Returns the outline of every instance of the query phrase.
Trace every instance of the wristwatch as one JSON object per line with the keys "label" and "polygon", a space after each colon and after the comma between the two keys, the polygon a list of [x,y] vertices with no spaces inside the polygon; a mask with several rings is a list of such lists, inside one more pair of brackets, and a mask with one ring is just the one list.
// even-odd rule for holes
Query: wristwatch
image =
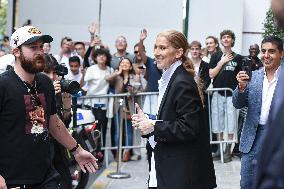
{"label": "wristwatch", "polygon": [[76,146],[69,151],[72,153],[74,153],[80,146],[81,148],[81,145],[77,143],[76,142]]}

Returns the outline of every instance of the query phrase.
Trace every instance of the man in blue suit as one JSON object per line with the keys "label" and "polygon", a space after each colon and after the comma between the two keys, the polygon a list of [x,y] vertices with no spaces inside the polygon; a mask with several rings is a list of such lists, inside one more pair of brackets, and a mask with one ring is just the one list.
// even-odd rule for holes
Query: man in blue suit
{"label": "man in blue suit", "polygon": [[[284,80],[284,72],[283,63],[282,63],[279,77],[279,81],[276,87],[270,110],[268,119],[266,127],[270,128],[269,129],[263,141],[262,147],[259,153],[255,184],[254,185],[255,189],[284,189],[284,125],[284,94],[283,96],[284,88],[284,84],[282,83]],[[283,0],[272,0],[272,10],[276,18],[277,22],[280,27],[284,28],[284,4]]]}
{"label": "man in blue suit", "polygon": [[261,57],[264,67],[265,68],[253,72],[251,79],[246,71],[240,71],[237,76],[238,86],[233,94],[233,103],[236,108],[240,109],[246,106],[248,107],[248,111],[241,135],[240,146],[240,151],[242,152],[241,165],[241,189],[252,189],[255,176],[258,155],[264,136],[269,128],[266,125],[271,103],[281,68],[280,65],[283,48],[283,43],[281,39],[277,37],[267,37],[263,39],[261,46]]}

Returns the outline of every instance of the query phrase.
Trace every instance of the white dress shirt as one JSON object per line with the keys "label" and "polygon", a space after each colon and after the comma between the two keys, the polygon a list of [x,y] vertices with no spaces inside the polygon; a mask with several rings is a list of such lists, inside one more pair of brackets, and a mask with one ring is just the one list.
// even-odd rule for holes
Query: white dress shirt
{"label": "white dress shirt", "polygon": [[[159,86],[158,105],[157,111],[158,111],[162,100],[168,85],[171,78],[177,67],[181,65],[182,63],[181,61],[177,61],[171,65],[169,69],[165,70],[164,71],[162,75],[160,80],[158,82]],[[155,168],[154,154],[152,151],[151,164],[151,169],[149,175],[149,187],[157,187],[156,173]],[[150,136],[152,137],[149,137],[149,142],[153,150],[156,144],[156,143],[154,140],[154,136]]]}
{"label": "white dress shirt", "polygon": [[174,63],[170,66],[170,68],[166,70],[165,69],[162,75],[160,80],[158,81],[159,87],[158,104],[157,112],[159,110],[160,104],[161,102],[167,87],[170,80],[173,74],[177,68],[177,67],[181,65],[183,63],[180,61],[178,61]]}
{"label": "white dress shirt", "polygon": [[273,80],[269,82],[264,68],[264,72],[263,88],[262,93],[262,104],[261,108],[260,119],[259,124],[264,125],[266,124],[268,118],[270,107],[274,93],[276,85],[278,80],[281,67],[280,65],[279,68],[275,71]]}

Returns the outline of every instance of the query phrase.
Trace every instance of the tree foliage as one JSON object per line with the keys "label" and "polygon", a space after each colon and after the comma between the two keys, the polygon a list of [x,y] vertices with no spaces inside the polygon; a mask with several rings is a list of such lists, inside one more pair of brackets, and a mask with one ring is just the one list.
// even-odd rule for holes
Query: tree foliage
{"label": "tree foliage", "polygon": [[7,8],[8,4],[7,1],[2,1],[4,0],[0,1],[0,34],[4,35],[5,31],[6,31],[7,15]]}
{"label": "tree foliage", "polygon": [[266,18],[264,24],[264,32],[263,37],[270,36],[277,36],[283,40],[284,42],[284,30],[277,27],[276,24],[274,16],[272,11],[271,8],[267,11],[266,16]]}

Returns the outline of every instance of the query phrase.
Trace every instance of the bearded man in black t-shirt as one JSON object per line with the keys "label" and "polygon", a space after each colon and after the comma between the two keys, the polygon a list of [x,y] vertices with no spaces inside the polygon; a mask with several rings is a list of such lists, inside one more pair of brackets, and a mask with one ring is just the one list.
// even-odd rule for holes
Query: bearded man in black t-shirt
{"label": "bearded man in black t-shirt", "polygon": [[[213,88],[229,88],[233,90],[236,88],[237,84],[236,75],[241,70],[242,64],[242,56],[232,51],[235,41],[235,34],[230,30],[223,30],[220,34],[221,43],[224,47],[223,51],[216,52],[212,56],[209,65],[209,74],[211,79],[213,79]],[[234,134],[236,131],[236,120],[237,118],[235,110],[232,103],[232,93],[229,91],[220,91],[213,93],[211,105],[212,109],[212,116],[211,114],[212,122],[212,132],[218,134],[218,140],[222,141],[224,138],[223,133],[226,132],[228,133],[228,140],[234,140]],[[225,151],[224,158],[224,162],[228,162],[232,160],[231,155],[231,144],[228,144]],[[220,153],[216,153],[216,158],[220,158]]]}
{"label": "bearded man in black t-shirt", "polygon": [[15,31],[12,35],[10,45],[16,60],[14,68],[0,75],[0,147],[1,151],[0,156],[0,188],[24,188],[39,189],[43,188],[48,189],[58,189],[57,174],[52,165],[50,155],[49,133],[60,143],[72,153],[83,171],[96,172],[97,165],[95,157],[90,153],[81,148],[80,146],[70,134],[56,113],[55,97],[54,88],[51,80],[46,76],[40,73],[43,71],[45,64],[43,57],[43,43],[53,41],[52,37],[48,35],[44,35],[36,28],[32,26],[24,26]]}

